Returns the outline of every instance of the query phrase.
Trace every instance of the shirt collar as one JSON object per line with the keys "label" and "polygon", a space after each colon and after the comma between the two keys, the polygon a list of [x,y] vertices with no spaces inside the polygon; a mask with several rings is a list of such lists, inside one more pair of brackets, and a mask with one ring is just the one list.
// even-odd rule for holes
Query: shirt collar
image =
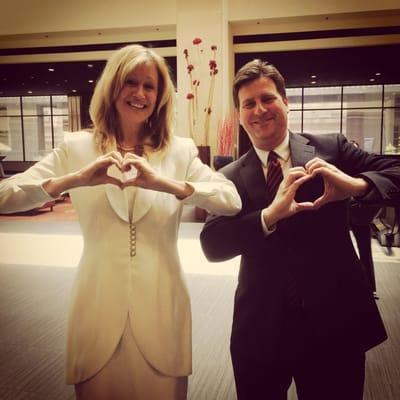
{"label": "shirt collar", "polygon": [[[290,154],[289,141],[289,134],[287,134],[281,144],[276,147],[276,148],[272,150],[285,162],[287,162],[289,158]],[[266,167],[269,153],[269,151],[267,151],[254,147],[254,149],[258,156],[263,166]]]}

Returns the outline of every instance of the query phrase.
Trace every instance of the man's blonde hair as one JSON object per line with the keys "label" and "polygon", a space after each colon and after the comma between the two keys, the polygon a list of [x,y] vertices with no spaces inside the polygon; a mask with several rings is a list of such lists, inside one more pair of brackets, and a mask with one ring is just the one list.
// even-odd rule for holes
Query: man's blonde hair
{"label": "man's blonde hair", "polygon": [[158,73],[158,93],[155,107],[153,113],[146,122],[146,128],[141,139],[147,143],[150,142],[154,150],[162,150],[169,144],[172,134],[174,118],[175,89],[170,77],[169,70],[164,58],[153,51],[140,45],[135,44],[126,46],[114,52],[108,61],[97,84],[92,97],[89,109],[90,116],[93,123],[93,130],[97,144],[103,153],[109,150],[121,136],[117,110],[115,104],[118,96],[125,82],[127,75],[139,66],[146,64],[155,65]]}

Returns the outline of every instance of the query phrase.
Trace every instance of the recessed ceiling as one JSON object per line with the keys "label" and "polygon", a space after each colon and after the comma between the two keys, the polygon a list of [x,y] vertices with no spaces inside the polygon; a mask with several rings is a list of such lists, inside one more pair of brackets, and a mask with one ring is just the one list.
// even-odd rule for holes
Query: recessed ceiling
{"label": "recessed ceiling", "polygon": [[342,85],[358,85],[388,83],[400,83],[400,57],[396,56],[400,51],[400,45],[386,45],[382,46],[377,46],[308,50],[259,53],[251,53],[235,54],[236,69],[255,58],[260,58],[273,64],[277,67],[285,78],[287,87]]}
{"label": "recessed ceiling", "polygon": [[[99,61],[77,62],[32,63],[26,64],[0,64],[0,96],[9,96],[63,94],[72,95],[87,94],[92,92],[96,82],[100,75],[107,61],[101,60]],[[171,57],[167,57],[167,61],[170,66],[174,81],[176,74],[176,58]]]}
{"label": "recessed ceiling", "polygon": [[[235,55],[236,69],[248,61],[255,58],[261,58],[274,64],[284,76],[288,87],[309,86],[350,85],[389,83],[400,83],[400,57],[395,56],[400,53],[400,45],[379,46],[327,49],[289,51],[262,53],[244,53]],[[38,95],[59,94],[90,94],[105,65],[104,59],[99,61],[79,62],[34,63],[26,64],[0,64],[0,96]],[[170,66],[173,78],[176,82],[176,57],[167,57],[167,61]]]}

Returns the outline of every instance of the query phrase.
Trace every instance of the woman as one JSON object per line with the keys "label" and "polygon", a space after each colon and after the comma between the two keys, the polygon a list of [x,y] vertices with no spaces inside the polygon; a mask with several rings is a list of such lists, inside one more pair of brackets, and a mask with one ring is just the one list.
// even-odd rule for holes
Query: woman
{"label": "woman", "polygon": [[187,377],[191,372],[191,320],[189,296],[182,274],[177,248],[178,224],[184,203],[196,205],[216,214],[233,215],[241,209],[241,201],[232,183],[213,171],[196,157],[198,151],[191,140],[172,136],[173,101],[175,94],[165,61],[153,51],[138,45],[130,45],[119,50],[110,58],[96,87],[90,106],[90,113],[94,126],[93,132],[67,133],[64,143],[50,154],[25,172],[2,182],[0,186],[0,212],[14,212],[38,206],[68,190],[79,217],[84,243],[84,248],[73,289],[68,328],[66,371],[67,383],[75,384],[77,399],[84,400],[117,399],[186,399]]}

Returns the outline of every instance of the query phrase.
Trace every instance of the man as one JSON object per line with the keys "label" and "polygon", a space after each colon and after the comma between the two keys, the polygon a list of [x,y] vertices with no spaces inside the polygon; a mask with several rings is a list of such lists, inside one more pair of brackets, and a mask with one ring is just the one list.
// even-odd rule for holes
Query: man
{"label": "man", "polygon": [[[235,183],[243,203],[242,211],[235,217],[209,217],[201,234],[203,250],[210,261],[220,261],[241,255],[241,263],[235,299],[231,343],[231,352],[238,396],[239,400],[279,400],[287,398],[287,391],[294,377],[299,400],[361,400],[363,395],[365,352],[385,340],[387,336],[366,278],[351,241],[348,224],[348,199],[352,197],[365,202],[400,197],[400,162],[369,154],[348,143],[344,136],[335,134],[325,135],[294,134],[288,131],[288,101],[286,96],[284,79],[274,66],[255,59],[242,67],[235,76],[233,91],[235,105],[240,123],[246,131],[253,145],[250,151],[220,171]],[[279,184],[283,170],[283,181]]]}

